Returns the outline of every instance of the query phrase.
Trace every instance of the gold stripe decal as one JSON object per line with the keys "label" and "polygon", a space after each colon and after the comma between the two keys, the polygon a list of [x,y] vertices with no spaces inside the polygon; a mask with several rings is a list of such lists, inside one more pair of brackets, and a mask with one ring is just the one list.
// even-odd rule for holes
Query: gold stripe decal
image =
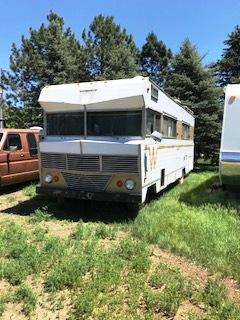
{"label": "gold stripe decal", "polygon": [[[190,145],[170,145],[158,146],[157,149],[176,148],[193,147],[194,145],[192,144]],[[149,146],[145,146],[145,150],[151,151],[151,148]]]}

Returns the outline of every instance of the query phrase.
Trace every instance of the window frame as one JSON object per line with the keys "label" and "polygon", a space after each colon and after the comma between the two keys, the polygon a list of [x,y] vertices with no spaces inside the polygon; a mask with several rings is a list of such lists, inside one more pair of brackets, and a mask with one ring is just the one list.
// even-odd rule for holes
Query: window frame
{"label": "window frame", "polygon": [[[45,113],[45,132],[47,136],[84,136],[85,130],[85,112],[83,111],[70,111],[64,112],[66,111],[62,111],[58,112],[51,112]],[[52,133],[50,134],[48,130],[48,116],[55,115],[71,115],[73,114],[82,114],[83,116],[83,132],[80,134],[72,134],[70,133],[66,134],[64,133],[65,134],[60,133],[62,134],[57,133],[53,134]]]}
{"label": "window frame", "polygon": [[[147,137],[151,136],[151,134],[155,131],[161,133],[161,125],[162,113],[161,113],[150,108],[146,108],[146,112],[145,123],[146,132],[145,136]],[[148,127],[148,112],[151,112],[153,115],[153,131],[150,133],[149,134]],[[158,129],[157,127],[157,123],[158,122]],[[158,117],[158,121],[157,121],[157,117]]]}
{"label": "window frame", "polygon": [[159,91],[157,87],[152,84],[151,85],[151,100],[155,101],[153,102],[158,102],[158,91]]}
{"label": "window frame", "polygon": [[[143,119],[143,114],[142,109],[126,109],[122,110],[102,110],[92,111],[86,110],[86,137],[129,137],[142,137]],[[138,116],[140,116],[140,130],[138,135],[129,135],[124,134],[118,135],[104,135],[98,134],[100,135],[90,134],[89,131],[89,114],[95,114],[97,113],[102,114],[100,113],[110,114],[108,115],[116,113],[115,117],[117,114],[117,113],[121,116],[125,112],[127,117],[127,113],[139,113]]]}
{"label": "window frame", "polygon": [[[20,148],[16,148],[18,149],[14,150],[15,153],[15,151],[19,151],[23,150],[22,145],[21,135],[18,133],[14,133],[8,132],[6,136],[5,143],[4,141],[3,149],[4,151],[8,151],[13,152],[13,150],[10,150],[9,147],[9,136],[17,136],[19,139],[20,144],[19,145]],[[7,145],[7,149],[6,147]]]}
{"label": "window frame", "polygon": [[[132,136],[128,135],[116,135],[112,136],[112,137],[143,137],[144,119],[144,115],[143,111],[144,109],[143,107],[141,108],[121,109],[107,110],[101,109],[92,111],[85,108],[83,111],[72,111],[64,112],[66,111],[54,112],[44,112],[44,135],[52,137],[57,136],[61,136],[65,137],[72,136],[72,137],[79,136],[84,136],[84,140],[85,139],[90,136],[91,137],[111,137],[111,136],[107,135],[94,135],[88,134],[88,114],[91,113],[98,113],[96,112],[103,113],[125,112],[138,112],[141,117],[141,121],[139,134],[136,136],[137,135]],[[83,133],[81,134],[49,134],[48,127],[48,115],[52,115],[65,114],[67,113],[71,114],[76,113],[82,113],[83,115]]]}
{"label": "window frame", "polygon": [[[35,134],[31,132],[28,132],[26,136],[26,138],[27,140],[29,153],[31,157],[38,157],[38,151],[37,140]],[[29,137],[32,136],[35,142],[36,147],[34,148],[30,146],[30,142]],[[32,153],[31,150],[36,150],[36,153]]]}
{"label": "window frame", "polygon": [[[177,121],[179,121],[175,118],[169,115],[165,114],[163,114],[162,131],[163,137],[167,139],[177,139]],[[174,132],[176,134],[172,136],[167,135],[169,134],[165,135],[164,128],[164,120],[167,119],[173,121],[175,124]],[[169,129],[169,126],[168,127]]]}
{"label": "window frame", "polygon": [[[185,140],[190,140],[190,125],[188,123],[182,122],[182,139]],[[183,130],[184,127],[187,127],[188,129],[188,137],[184,137]]]}

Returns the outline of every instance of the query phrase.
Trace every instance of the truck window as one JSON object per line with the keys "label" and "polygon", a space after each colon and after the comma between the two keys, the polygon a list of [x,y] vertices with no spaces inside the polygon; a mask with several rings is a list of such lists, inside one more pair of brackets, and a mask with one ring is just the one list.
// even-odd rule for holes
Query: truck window
{"label": "truck window", "polygon": [[10,132],[7,136],[7,138],[4,146],[4,150],[12,151],[21,150],[22,148],[21,139],[19,134],[10,134]]}
{"label": "truck window", "polygon": [[0,133],[0,141],[1,141],[3,134],[4,133]]}
{"label": "truck window", "polygon": [[29,149],[30,156],[37,156],[38,152],[36,139],[34,134],[32,133],[28,133],[27,136],[28,145]]}

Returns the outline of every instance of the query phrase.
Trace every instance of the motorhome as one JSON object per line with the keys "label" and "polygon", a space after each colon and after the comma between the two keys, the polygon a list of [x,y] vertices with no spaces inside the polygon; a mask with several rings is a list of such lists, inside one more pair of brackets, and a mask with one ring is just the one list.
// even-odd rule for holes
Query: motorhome
{"label": "motorhome", "polygon": [[47,86],[42,89],[39,100],[44,112],[44,135],[40,143],[40,184],[37,189],[38,193],[60,197],[126,202],[140,204],[145,202],[148,191],[157,193],[182,177],[193,169],[194,147],[193,135],[194,131],[194,117],[191,110],[174,100],[147,77],[138,76],[131,79],[126,79],[69,84]]}
{"label": "motorhome", "polygon": [[222,132],[220,154],[220,177],[222,185],[229,189],[240,189],[240,132],[239,128],[240,110],[240,84],[230,84],[225,89],[225,99]]}
{"label": "motorhome", "polygon": [[39,174],[38,167],[38,149],[37,145],[39,138],[40,128],[37,127],[32,129],[0,129],[0,187],[23,182],[31,180],[38,179]]}

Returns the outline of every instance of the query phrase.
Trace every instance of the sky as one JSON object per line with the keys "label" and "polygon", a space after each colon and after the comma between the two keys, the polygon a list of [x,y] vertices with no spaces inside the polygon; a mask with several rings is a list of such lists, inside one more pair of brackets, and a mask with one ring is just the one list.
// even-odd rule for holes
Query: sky
{"label": "sky", "polygon": [[30,27],[38,29],[42,22],[46,23],[46,17],[49,11],[52,10],[64,18],[65,26],[71,28],[79,40],[80,40],[83,29],[88,27],[95,15],[100,14],[114,16],[115,22],[119,24],[132,34],[135,41],[138,47],[142,46],[148,33],[154,31],[157,35],[173,52],[177,52],[181,43],[185,38],[189,38],[197,47],[201,55],[206,55],[203,61],[207,64],[220,58],[224,47],[223,41],[227,38],[228,34],[232,32],[237,24],[240,24],[240,0],[157,0],[77,0],[0,0],[0,68],[9,69],[9,57],[13,41],[19,46],[21,42],[21,35],[28,37]]}

